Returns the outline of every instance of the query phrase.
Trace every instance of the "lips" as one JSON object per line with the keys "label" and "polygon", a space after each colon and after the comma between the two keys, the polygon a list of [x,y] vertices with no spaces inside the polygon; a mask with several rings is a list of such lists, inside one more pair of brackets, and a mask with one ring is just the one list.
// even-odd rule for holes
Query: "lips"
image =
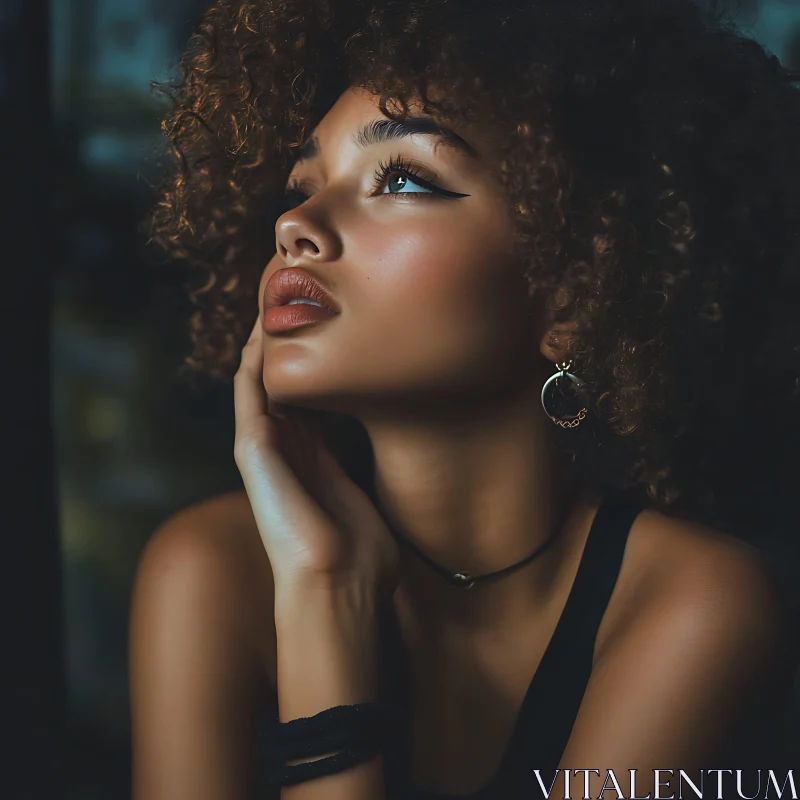
{"label": "lips", "polygon": [[299,268],[284,268],[275,272],[266,283],[263,306],[264,313],[277,306],[282,306],[288,304],[290,300],[303,298],[312,300],[320,304],[331,314],[340,314],[340,308],[327,289],[317,280],[304,270]]}
{"label": "lips", "polygon": [[[334,319],[340,312],[340,308],[327,289],[305,270],[297,268],[287,268],[276,271],[267,282],[264,293],[262,327],[267,334],[274,335],[285,333],[311,325],[312,326]],[[313,301],[314,305],[307,302],[292,304],[291,300],[300,300]]]}

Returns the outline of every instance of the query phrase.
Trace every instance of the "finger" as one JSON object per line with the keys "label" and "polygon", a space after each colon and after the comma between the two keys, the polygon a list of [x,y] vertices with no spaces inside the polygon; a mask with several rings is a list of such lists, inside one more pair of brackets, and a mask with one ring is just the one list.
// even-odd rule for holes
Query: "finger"
{"label": "finger", "polygon": [[242,351],[240,366],[234,378],[234,401],[237,450],[260,449],[260,460],[271,455],[284,459],[300,474],[307,468],[306,463],[308,445],[304,431],[294,416],[288,412],[294,408],[270,398],[263,384],[263,331],[258,318]]}
{"label": "finger", "polygon": [[268,415],[268,398],[263,382],[263,341],[260,320],[257,320],[242,351],[240,365],[234,377],[235,442],[234,449],[235,460],[242,476],[251,506],[266,544],[269,532],[285,530],[296,522],[295,517],[309,513],[310,509],[302,486],[282,455],[280,444],[282,422],[278,424]]}
{"label": "finger", "polygon": [[236,437],[234,448],[234,459],[243,479],[244,486],[264,545],[273,565],[299,558],[307,546],[300,533],[326,530],[331,525],[331,517],[309,493],[284,455],[284,448],[291,449],[295,442],[287,428],[288,420],[272,419],[268,412],[269,401],[263,382],[263,336],[258,319],[242,352],[240,366],[234,378],[234,397]]}
{"label": "finger", "polygon": [[233,379],[236,434],[237,439],[243,435],[252,432],[252,427],[268,416],[266,393],[263,386],[263,345],[260,321],[258,317],[241,354],[240,365]]}
{"label": "finger", "polygon": [[289,407],[269,397],[263,382],[263,330],[257,318],[242,352],[239,369],[234,377],[234,399],[236,442],[236,451],[258,449],[262,458],[270,454],[285,456],[294,467],[300,460],[299,444],[293,420],[285,414]]}

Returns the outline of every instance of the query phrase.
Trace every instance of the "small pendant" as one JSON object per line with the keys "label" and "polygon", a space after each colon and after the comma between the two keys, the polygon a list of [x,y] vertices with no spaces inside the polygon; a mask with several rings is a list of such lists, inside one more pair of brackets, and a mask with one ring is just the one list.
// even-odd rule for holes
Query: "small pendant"
{"label": "small pendant", "polygon": [[474,581],[471,575],[464,573],[458,572],[460,573],[455,573],[452,577],[453,579],[459,587],[467,589],[471,588],[474,584]]}

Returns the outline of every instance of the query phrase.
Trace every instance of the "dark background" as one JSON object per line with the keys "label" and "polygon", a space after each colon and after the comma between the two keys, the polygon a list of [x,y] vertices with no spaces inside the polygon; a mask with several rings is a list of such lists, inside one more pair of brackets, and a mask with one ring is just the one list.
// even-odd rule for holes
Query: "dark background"
{"label": "dark background", "polygon": [[[66,689],[67,753],[55,762],[42,752],[38,770],[65,778],[70,800],[115,800],[129,797],[129,747],[126,648],[129,595],[139,553],[154,528],[171,513],[200,499],[241,485],[232,457],[232,388],[210,384],[196,393],[176,379],[176,370],[189,346],[186,325],[189,308],[176,266],[159,264],[136,230],[153,196],[149,183],[159,179],[153,156],[160,145],[159,118],[164,109],[150,89],[150,81],[168,78],[204,2],[185,0],[51,0],[51,4],[4,0],[0,17],[3,56],[0,91],[17,102],[4,123],[6,187],[12,176],[26,186],[11,216],[4,219],[15,239],[26,238],[19,257],[5,252],[6,309],[18,315],[13,289],[52,312],[49,321],[36,309],[19,335],[30,346],[0,374],[32,376],[19,382],[6,453],[20,483],[38,475],[42,501],[32,512],[29,499],[6,484],[11,553],[6,565],[41,583],[30,586],[17,616],[27,662],[15,661],[33,684],[41,669],[42,691],[30,693],[21,680],[13,696],[27,703],[20,715],[52,713],[51,725],[37,728],[41,748],[58,732],[59,689]],[[742,0],[739,24],[788,65],[800,67],[800,0]],[[53,477],[25,454],[38,447],[56,454]],[[33,793],[31,776],[26,789],[0,789],[0,795],[14,798],[56,796]],[[800,699],[797,694],[790,730],[800,749]],[[59,531],[61,565],[46,547],[48,532]],[[40,648],[29,635],[40,623],[53,634]],[[50,347],[52,370],[41,379],[33,364],[41,362]],[[44,625],[56,612],[63,597],[63,631]],[[52,683],[61,654],[65,663],[64,684]],[[44,210],[49,187],[51,221]],[[33,165],[27,153],[42,154]]]}

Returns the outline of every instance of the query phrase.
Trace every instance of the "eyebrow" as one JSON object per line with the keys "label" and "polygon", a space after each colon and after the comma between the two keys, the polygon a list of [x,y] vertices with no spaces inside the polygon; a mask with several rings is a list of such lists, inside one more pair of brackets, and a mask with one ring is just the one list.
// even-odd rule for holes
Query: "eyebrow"
{"label": "eyebrow", "polygon": [[[401,120],[377,119],[364,124],[353,137],[354,143],[362,149],[384,142],[403,139],[413,135],[420,134],[433,137],[471,159],[479,160],[479,155],[469,143],[451,129],[441,126],[433,118],[421,116],[409,116]],[[320,145],[317,136],[312,136],[299,150],[295,163],[312,159],[320,155]]]}

